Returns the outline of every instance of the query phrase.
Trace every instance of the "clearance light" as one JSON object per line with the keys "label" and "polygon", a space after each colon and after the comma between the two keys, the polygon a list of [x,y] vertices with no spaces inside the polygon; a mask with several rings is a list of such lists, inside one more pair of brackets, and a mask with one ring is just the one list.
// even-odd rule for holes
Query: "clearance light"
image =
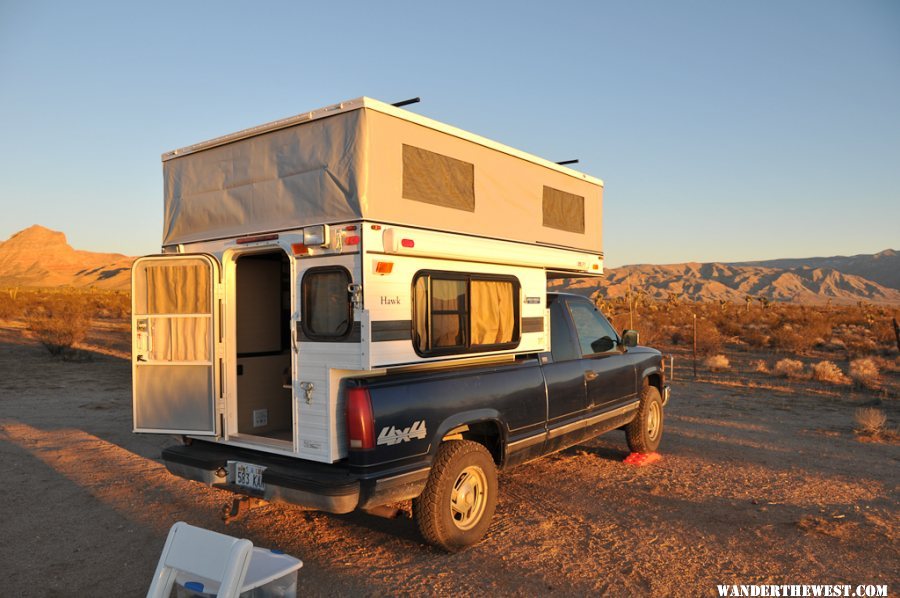
{"label": "clearance light", "polygon": [[347,231],[354,231],[357,229],[356,225],[350,225],[344,228]]}
{"label": "clearance light", "polygon": [[295,243],[291,245],[292,250],[295,255],[305,255],[309,253],[309,248],[301,243]]}
{"label": "clearance light", "polygon": [[379,262],[381,261],[375,263],[375,271],[377,274],[386,275],[392,273],[393,263],[391,262]]}
{"label": "clearance light", "polygon": [[352,236],[348,236],[345,240],[344,243],[347,245],[358,245],[360,242],[360,237],[356,235]]}
{"label": "clearance light", "polygon": [[401,246],[407,248],[414,248],[415,244],[414,240],[410,239],[402,239],[401,242]]}
{"label": "clearance light", "polygon": [[599,270],[599,265],[597,264],[593,264],[592,267],[593,270]]}
{"label": "clearance light", "polygon": [[269,234],[267,235],[262,235],[247,237],[240,238],[236,240],[236,244],[244,244],[267,241],[277,240],[280,236],[277,234]]}
{"label": "clearance light", "polygon": [[381,230],[382,226],[377,224],[374,224],[370,226],[372,230]]}

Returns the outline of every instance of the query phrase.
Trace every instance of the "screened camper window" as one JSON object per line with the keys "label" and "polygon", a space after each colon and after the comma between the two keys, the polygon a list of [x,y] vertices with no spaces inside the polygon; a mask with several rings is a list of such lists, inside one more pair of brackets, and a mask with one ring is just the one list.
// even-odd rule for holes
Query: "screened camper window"
{"label": "screened camper window", "polygon": [[351,279],[350,273],[345,269],[340,267],[322,267],[309,269],[303,276],[301,288],[301,325],[303,332],[309,339],[320,341],[340,340],[349,334],[352,324],[352,307],[348,290]]}
{"label": "screened camper window", "polygon": [[584,197],[549,187],[543,186],[543,226],[565,231],[583,234],[585,230]]}
{"label": "screened camper window", "polygon": [[474,212],[475,208],[474,179],[474,165],[470,163],[412,146],[403,144],[402,193],[403,198],[445,207]]}
{"label": "screened camper window", "polygon": [[413,284],[414,343],[417,353],[426,356],[499,350],[517,346],[520,338],[519,323],[519,282],[513,277],[488,276],[443,272],[424,272],[417,275]]}

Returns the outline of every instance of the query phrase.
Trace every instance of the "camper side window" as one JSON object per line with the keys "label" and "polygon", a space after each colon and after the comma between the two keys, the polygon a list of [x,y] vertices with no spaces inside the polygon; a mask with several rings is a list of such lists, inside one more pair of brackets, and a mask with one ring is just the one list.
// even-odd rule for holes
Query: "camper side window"
{"label": "camper side window", "polygon": [[427,356],[490,351],[517,347],[520,338],[519,323],[519,282],[513,277],[480,275],[446,272],[419,272],[413,282],[414,345],[418,355]]}
{"label": "camper side window", "polygon": [[303,332],[309,339],[322,341],[337,340],[347,336],[352,327],[352,306],[348,290],[351,279],[350,273],[342,267],[319,267],[308,270],[303,276],[301,288],[302,297],[301,306],[301,325]]}

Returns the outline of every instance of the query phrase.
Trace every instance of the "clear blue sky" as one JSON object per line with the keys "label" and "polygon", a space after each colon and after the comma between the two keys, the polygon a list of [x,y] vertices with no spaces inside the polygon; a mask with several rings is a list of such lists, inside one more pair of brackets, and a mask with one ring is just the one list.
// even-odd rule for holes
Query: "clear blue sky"
{"label": "clear blue sky", "polygon": [[0,10],[0,240],[35,222],[65,232],[74,247],[139,255],[158,251],[162,226],[162,173],[159,155],[168,150],[364,94],[389,102],[421,95],[414,111],[553,160],[580,158],[579,169],[605,180],[604,248],[609,266],[640,262],[721,261],[863,253],[900,247],[900,2],[803,0],[738,2],[705,1],[617,2],[184,2],[55,2],[4,0]]}

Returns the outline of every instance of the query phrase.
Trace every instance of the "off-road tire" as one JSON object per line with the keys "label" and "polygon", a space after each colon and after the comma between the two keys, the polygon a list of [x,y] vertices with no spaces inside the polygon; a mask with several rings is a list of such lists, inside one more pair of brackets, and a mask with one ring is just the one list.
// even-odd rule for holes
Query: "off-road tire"
{"label": "off-road tire", "polygon": [[658,389],[653,386],[648,385],[643,388],[636,418],[625,427],[628,448],[633,452],[640,453],[651,453],[657,450],[661,440],[663,432],[664,415],[662,401]]}
{"label": "off-road tire", "polygon": [[[427,483],[421,495],[412,501],[413,516],[422,537],[430,544],[452,553],[480,541],[490,525],[496,507],[498,487],[495,464],[491,456],[484,446],[476,442],[465,440],[453,440],[442,443],[433,464]],[[474,486],[479,490],[473,500],[473,508],[466,511],[473,514],[466,520],[466,514],[453,510],[459,507],[459,503],[451,504],[453,496],[462,501],[472,494],[465,490]]]}

